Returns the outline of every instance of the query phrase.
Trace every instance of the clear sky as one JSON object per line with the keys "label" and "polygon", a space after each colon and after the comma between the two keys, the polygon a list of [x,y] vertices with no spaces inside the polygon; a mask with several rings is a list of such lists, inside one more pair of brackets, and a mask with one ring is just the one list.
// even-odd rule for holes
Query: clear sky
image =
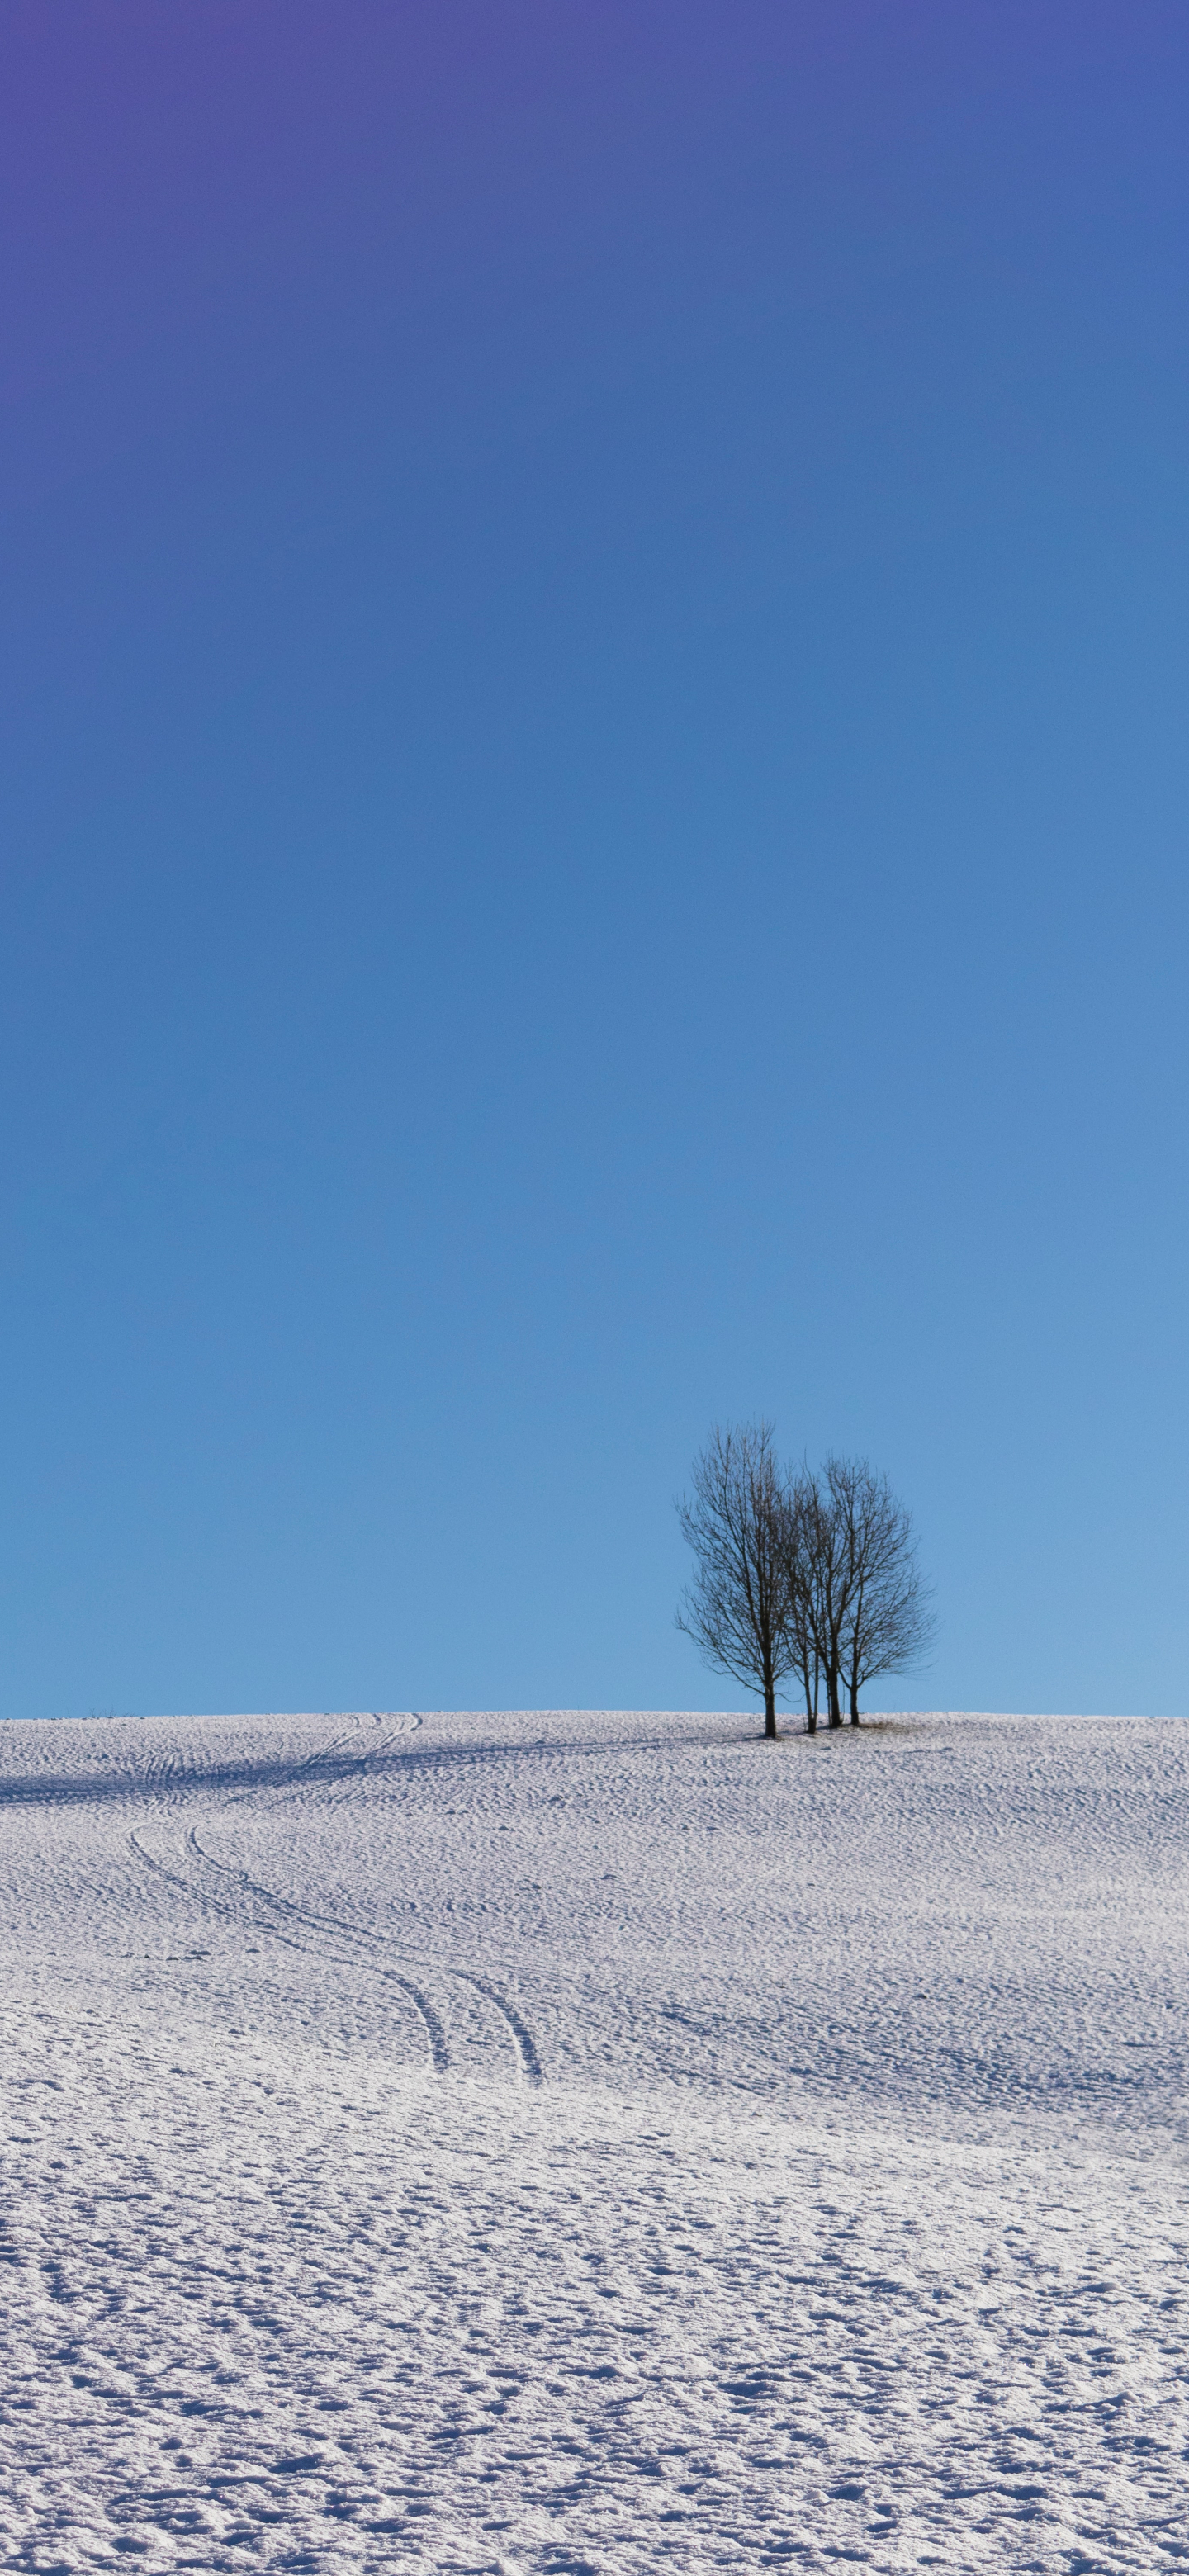
{"label": "clear sky", "polygon": [[933,1668],[874,1704],[1183,1711],[1189,1703],[1186,1112],[1189,15],[1151,0],[808,0],[9,0],[0,27],[4,284],[3,871],[3,1713],[737,1702],[671,1624],[684,1568],[672,1501],[712,1420],[767,1412],[788,1452],[865,1451],[913,1505],[942,1624]]}

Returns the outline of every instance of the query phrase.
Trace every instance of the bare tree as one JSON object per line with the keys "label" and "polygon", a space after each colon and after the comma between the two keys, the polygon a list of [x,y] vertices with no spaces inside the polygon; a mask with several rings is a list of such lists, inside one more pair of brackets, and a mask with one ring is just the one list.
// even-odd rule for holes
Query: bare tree
{"label": "bare tree", "polygon": [[819,1474],[804,1466],[785,1489],[781,1529],[791,1666],[800,1676],[805,1695],[808,1731],[816,1730],[819,1686],[824,1686],[829,1726],[841,1727],[847,1701],[852,1723],[858,1724],[858,1691],[877,1673],[904,1670],[918,1659],[934,1632],[928,1593],[917,1568],[911,1517],[896,1500],[885,1477],[875,1475],[866,1461],[830,1456]]}
{"label": "bare tree", "polygon": [[705,1661],[763,1697],[766,1737],[776,1737],[776,1694],[796,1663],[790,1623],[784,1493],[773,1447],[772,1425],[761,1423],[715,1430],[692,1466],[692,1496],[677,1505],[682,1532],[698,1560],[694,1581],[683,1594],[676,1625],[696,1643]]}
{"label": "bare tree", "polygon": [[843,1641],[852,1589],[853,1573],[845,1523],[838,1509],[831,1478],[832,1460],[820,1476],[804,1466],[786,1490],[785,1537],[785,1569],[790,1618],[800,1651],[798,1660],[809,1708],[809,1674],[812,1667],[814,1712],[810,1731],[815,1731],[818,1682],[824,1682],[829,1725],[841,1725]]}
{"label": "bare tree", "polygon": [[919,1572],[911,1515],[867,1461],[830,1455],[819,1473],[806,1466],[785,1482],[775,1458],[771,1425],[717,1429],[693,1465],[693,1500],[678,1504],[682,1529],[698,1560],[695,1581],[683,1596],[676,1624],[694,1639],[707,1662],[763,1695],[766,1736],[776,1736],[775,1697],[790,1674],[798,1676],[805,1700],[807,1730],[815,1733],[822,1687],[830,1727],[842,1727],[846,1700],[852,1725],[859,1725],[859,1692],[874,1675],[905,1671],[920,1659],[935,1631],[929,1591]]}
{"label": "bare tree", "polygon": [[841,1688],[846,1690],[851,1724],[859,1724],[858,1695],[863,1685],[877,1674],[904,1671],[921,1659],[936,1629],[928,1591],[919,1572],[911,1514],[896,1499],[885,1476],[875,1474],[866,1461],[832,1457],[825,1462],[824,1481],[834,1533],[834,1554],[839,1570],[836,1592],[839,1614],[835,1638],[836,1658],[831,1700],[831,1723],[841,1723]]}
{"label": "bare tree", "polygon": [[812,1734],[817,1730],[820,1688],[824,1668],[821,1648],[822,1628],[819,1580],[820,1550],[815,1480],[803,1472],[784,1488],[780,1503],[779,1534],[785,1584],[785,1618],[791,1670],[797,1674],[804,1692],[807,1731]]}

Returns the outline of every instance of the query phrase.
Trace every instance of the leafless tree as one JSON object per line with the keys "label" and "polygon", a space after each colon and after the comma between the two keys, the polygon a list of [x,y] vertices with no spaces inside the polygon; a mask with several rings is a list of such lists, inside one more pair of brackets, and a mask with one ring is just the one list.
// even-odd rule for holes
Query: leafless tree
{"label": "leafless tree", "polygon": [[[841,1725],[841,1681],[843,1642],[852,1585],[852,1570],[844,1520],[839,1512],[831,1481],[832,1460],[820,1476],[805,1466],[786,1488],[783,1527],[788,1614],[799,1649],[798,1666],[806,1693],[807,1721],[814,1732],[819,1684],[824,1684],[829,1725]],[[813,1710],[810,1718],[811,1674]]]}
{"label": "leafless tree", "polygon": [[715,1430],[691,1470],[692,1498],[683,1498],[677,1505],[682,1532],[698,1560],[694,1580],[683,1594],[676,1625],[694,1640],[707,1663],[763,1697],[766,1737],[776,1737],[776,1694],[795,1663],[789,1608],[784,1490],[774,1451],[772,1425],[761,1423]]}
{"label": "leafless tree", "polygon": [[683,1597],[676,1624],[694,1639],[707,1662],[763,1695],[766,1736],[776,1736],[775,1697],[790,1674],[796,1674],[804,1694],[807,1730],[815,1733],[822,1689],[830,1727],[843,1726],[845,1700],[852,1724],[859,1725],[859,1692],[874,1675],[905,1671],[919,1660],[935,1632],[929,1591],[920,1574],[911,1515],[866,1460],[830,1455],[819,1473],[805,1466],[788,1481],[781,1476],[768,1422],[715,1431],[692,1470],[693,1498],[678,1505],[682,1529],[697,1558],[696,1578]]}
{"label": "leafless tree", "polygon": [[802,1679],[809,1732],[816,1729],[819,1686],[824,1688],[829,1726],[844,1724],[844,1700],[857,1725],[859,1690],[877,1673],[903,1670],[918,1660],[934,1631],[928,1593],[918,1570],[911,1516],[896,1500],[885,1477],[876,1475],[865,1461],[830,1456],[819,1474],[804,1466],[785,1488],[780,1522],[792,1667]]}
{"label": "leafless tree", "polygon": [[831,1706],[831,1722],[841,1724],[841,1695],[845,1689],[851,1724],[859,1724],[858,1692],[874,1675],[904,1671],[920,1660],[936,1631],[928,1590],[919,1572],[911,1514],[894,1496],[886,1476],[875,1474],[866,1461],[832,1457],[826,1461],[823,1480],[835,1533],[835,1553],[840,1571],[836,1589],[838,1608]]}
{"label": "leafless tree", "polygon": [[816,1733],[821,1683],[825,1667],[821,1650],[822,1630],[819,1575],[821,1553],[815,1481],[804,1472],[785,1486],[781,1494],[778,1527],[785,1585],[785,1617],[791,1669],[798,1676],[804,1693],[807,1732]]}

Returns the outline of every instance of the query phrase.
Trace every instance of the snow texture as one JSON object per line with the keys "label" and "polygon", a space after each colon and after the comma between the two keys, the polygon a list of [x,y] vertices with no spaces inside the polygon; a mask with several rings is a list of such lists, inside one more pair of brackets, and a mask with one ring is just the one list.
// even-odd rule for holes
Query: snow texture
{"label": "snow texture", "polygon": [[622,2576],[688,2570],[1150,2571],[1189,2567],[1189,2382],[1186,2370],[1186,1727],[1170,1721],[929,1716],[765,1746],[750,1718],[538,1713],[26,1724],[0,1729],[5,2123],[1,2566],[8,2569],[408,2571],[414,2576]]}

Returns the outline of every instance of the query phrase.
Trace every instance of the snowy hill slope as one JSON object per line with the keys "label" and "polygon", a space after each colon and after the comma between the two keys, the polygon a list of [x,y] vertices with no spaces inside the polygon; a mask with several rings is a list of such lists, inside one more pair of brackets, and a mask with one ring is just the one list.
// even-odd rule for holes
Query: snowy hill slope
{"label": "snowy hill slope", "polygon": [[0,1731],[0,1941],[3,1947],[5,2340],[0,2567],[36,2571],[115,2567],[598,2576],[774,2566],[1145,2572],[1189,2565],[1186,2121],[1189,1730],[1174,1722],[928,1717],[764,1746],[742,1718],[541,1714],[12,1724]]}

